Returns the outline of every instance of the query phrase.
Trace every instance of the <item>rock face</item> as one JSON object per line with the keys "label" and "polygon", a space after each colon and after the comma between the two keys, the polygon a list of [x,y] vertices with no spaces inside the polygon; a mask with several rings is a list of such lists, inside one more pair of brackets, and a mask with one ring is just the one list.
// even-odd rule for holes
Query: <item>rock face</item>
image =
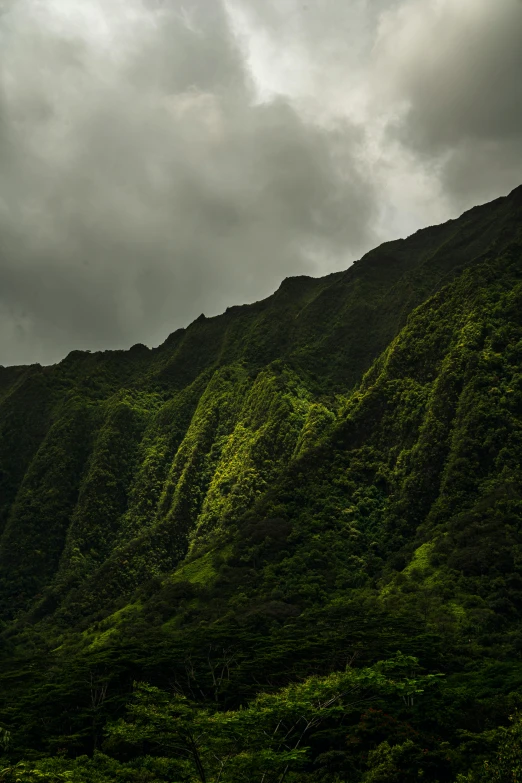
{"label": "rock face", "polygon": [[[393,649],[408,649],[440,670],[444,647],[453,649],[447,669],[453,677],[459,666],[478,672],[485,657],[502,655],[515,688],[518,676],[522,601],[522,187],[509,196],[470,210],[458,219],[375,249],[347,270],[323,278],[291,277],[268,299],[196,321],[151,351],[139,343],[127,352],[72,353],[57,366],[0,368],[0,603],[7,670],[32,654],[46,659],[28,681],[29,717],[18,716],[22,746],[42,748],[54,738],[81,732],[79,725],[66,730],[57,715],[81,690],[82,675],[68,672],[65,697],[52,678],[73,660],[114,656],[119,700],[138,669],[163,679],[173,655],[179,661],[234,648],[235,669],[219,692],[225,703],[251,695],[271,678],[278,684],[337,666],[348,647],[375,661]],[[10,675],[3,708],[7,716],[20,687]],[[202,667],[199,689],[208,696],[210,673]],[[42,708],[52,716],[45,724],[34,716]],[[45,691],[51,694],[44,709],[39,695]],[[128,661],[129,644],[140,648]],[[80,750],[91,740],[77,739]]]}

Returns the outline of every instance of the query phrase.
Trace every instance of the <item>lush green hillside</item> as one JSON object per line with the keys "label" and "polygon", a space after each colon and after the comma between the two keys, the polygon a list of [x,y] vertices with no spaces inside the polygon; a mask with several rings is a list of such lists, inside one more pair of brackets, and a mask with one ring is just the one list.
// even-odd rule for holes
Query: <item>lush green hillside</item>
{"label": "lush green hillside", "polygon": [[489,780],[517,780],[501,770],[495,748],[504,742],[503,759],[516,751],[520,729],[503,730],[522,698],[522,194],[521,187],[505,198],[472,210],[458,219],[377,248],[346,271],[322,279],[290,278],[267,300],[197,320],[153,351],[137,344],[129,352],[73,353],[57,366],[0,369],[0,608],[3,621],[0,726],[5,728],[5,780],[240,781],[452,781],[489,755]]}

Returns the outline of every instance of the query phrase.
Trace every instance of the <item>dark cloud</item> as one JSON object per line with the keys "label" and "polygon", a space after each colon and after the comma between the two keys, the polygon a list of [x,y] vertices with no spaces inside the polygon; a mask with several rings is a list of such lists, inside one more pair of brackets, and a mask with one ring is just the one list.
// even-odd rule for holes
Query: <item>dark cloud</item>
{"label": "dark cloud", "polygon": [[515,0],[388,0],[310,3],[293,0],[65,0],[9,0],[0,17],[0,363],[57,360],[74,348],[126,347],[137,341],[155,344],[202,312],[213,314],[232,304],[257,299],[270,293],[286,275],[301,273],[321,274],[339,268],[380,240],[450,217],[457,210],[507,191],[521,180],[521,4]]}
{"label": "dark cloud", "polygon": [[[521,138],[522,110],[522,3],[518,0],[384,0],[344,2],[329,0],[314,4],[288,0],[230,0],[249,23],[250,38],[274,57],[278,49],[285,53],[277,74],[305,101],[311,113],[351,116],[365,129],[367,176],[379,185],[380,226],[385,237],[407,230],[448,218],[475,203],[505,193],[522,181]],[[269,88],[276,81],[267,62]]]}
{"label": "dark cloud", "polygon": [[380,85],[377,93],[382,99],[402,104],[403,108],[390,124],[390,133],[423,161],[439,167],[442,185],[449,196],[465,203],[472,199],[490,198],[508,190],[522,180],[522,4],[517,0],[464,0],[458,3],[442,0],[423,2],[412,0],[382,17],[373,77]]}
{"label": "dark cloud", "polygon": [[412,12],[411,31],[398,30],[396,42],[405,46],[395,68],[396,88],[403,99],[407,99],[410,105],[402,129],[405,140],[424,149],[439,151],[459,143],[464,139],[497,140],[522,133],[522,7],[516,0],[501,0],[497,5],[483,0],[456,4],[434,4],[431,13],[423,5],[421,17],[415,25]]}
{"label": "dark cloud", "polygon": [[331,265],[348,259],[372,242],[373,187],[358,171],[359,136],[347,123],[328,130],[305,122],[283,98],[255,106],[249,75],[232,34],[224,8],[217,2],[166,3],[155,7],[137,2],[69,3],[65,14],[58,3],[44,2],[35,17],[33,3],[18,0],[4,19],[2,60],[5,74],[1,96],[0,229],[4,238],[0,250],[0,349],[3,362],[56,360],[70,349],[127,346],[138,340],[155,343],[203,311],[210,315],[233,303],[259,298],[270,293],[285,275],[317,271],[325,258]]}

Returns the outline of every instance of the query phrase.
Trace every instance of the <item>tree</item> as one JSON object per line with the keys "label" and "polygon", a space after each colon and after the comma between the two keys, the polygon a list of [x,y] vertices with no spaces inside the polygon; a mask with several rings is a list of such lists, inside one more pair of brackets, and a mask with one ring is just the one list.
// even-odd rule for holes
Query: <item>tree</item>
{"label": "tree", "polygon": [[498,750],[493,757],[484,761],[482,766],[477,772],[471,772],[467,775],[460,775],[457,780],[458,783],[511,783],[522,783],[522,714],[518,713],[510,717],[511,726],[498,729],[500,740]]}
{"label": "tree", "polygon": [[242,709],[224,712],[198,706],[179,694],[169,694],[145,683],[136,684],[135,697],[126,720],[120,720],[109,728],[110,743],[113,747],[121,743],[140,746],[140,753],[149,748],[157,753],[175,756],[185,763],[186,770],[202,783],[233,783],[247,779],[258,780],[262,783],[281,783],[306,762],[309,750],[307,743],[318,726],[338,725],[342,719],[360,709],[362,705],[387,695],[400,695],[409,706],[416,694],[421,694],[426,686],[434,682],[438,675],[412,676],[417,664],[416,659],[399,653],[394,659],[361,669],[350,668],[324,677],[311,677],[300,683],[294,683],[275,693],[263,694]]}

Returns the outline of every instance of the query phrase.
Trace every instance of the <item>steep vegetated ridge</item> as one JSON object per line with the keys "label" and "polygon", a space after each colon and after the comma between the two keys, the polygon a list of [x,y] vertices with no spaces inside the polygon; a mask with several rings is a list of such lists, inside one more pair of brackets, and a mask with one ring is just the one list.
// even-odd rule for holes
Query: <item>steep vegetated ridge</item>
{"label": "steep vegetated ridge", "polygon": [[522,733],[517,715],[522,691],[522,187],[503,198],[469,211],[458,219],[377,248],[347,270],[321,279],[289,278],[269,299],[196,321],[152,351],[138,344],[128,352],[73,353],[57,366],[0,368],[0,611],[2,619],[0,733],[5,749],[4,780],[181,781],[399,781],[512,780]]}

